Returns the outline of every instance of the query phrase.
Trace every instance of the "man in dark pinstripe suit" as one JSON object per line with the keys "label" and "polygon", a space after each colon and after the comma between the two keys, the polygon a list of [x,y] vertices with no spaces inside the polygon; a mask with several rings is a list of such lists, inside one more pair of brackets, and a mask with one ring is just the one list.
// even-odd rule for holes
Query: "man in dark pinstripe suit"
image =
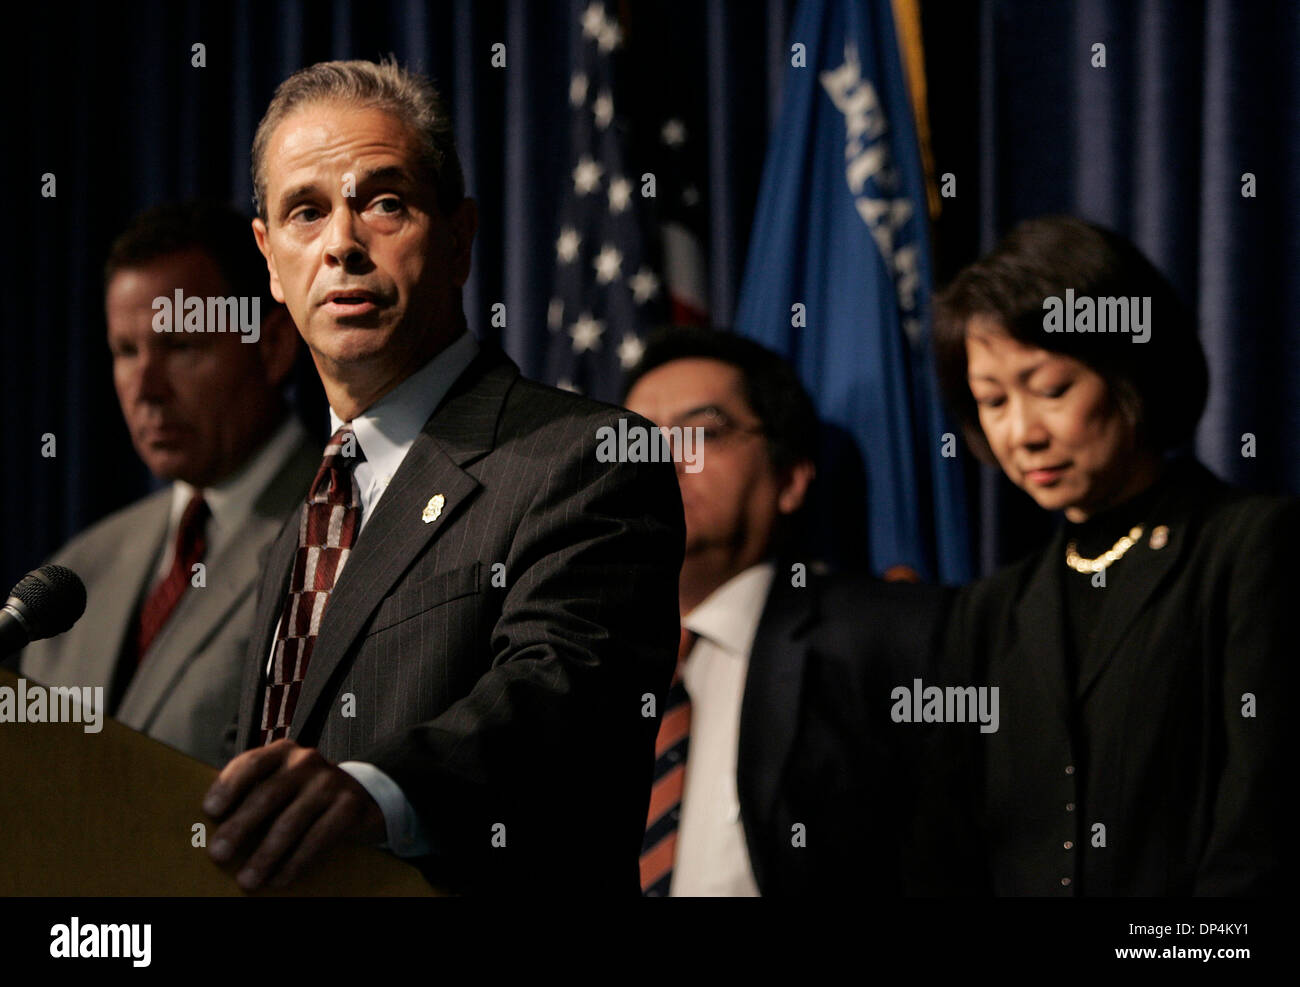
{"label": "man in dark pinstripe suit", "polygon": [[380,843],[418,863],[435,884],[470,891],[638,893],[638,856],[647,807],[657,721],[645,711],[667,691],[678,635],[676,588],[685,537],[681,501],[672,464],[598,463],[597,432],[631,414],[525,380],[507,356],[469,335],[460,302],[477,221],[474,201],[466,199],[448,123],[431,85],[393,66],[351,61],[311,66],[281,85],[257,132],[253,160],[259,218],[253,224],[276,298],[284,300],[312,353],[328,397],[335,434],[308,506],[285,527],[267,558],[242,693],[235,758],[214,784],[203,807],[220,820],[209,850],[220,863],[242,860],[237,877],[244,887],[287,883],[330,846],[349,839]]}

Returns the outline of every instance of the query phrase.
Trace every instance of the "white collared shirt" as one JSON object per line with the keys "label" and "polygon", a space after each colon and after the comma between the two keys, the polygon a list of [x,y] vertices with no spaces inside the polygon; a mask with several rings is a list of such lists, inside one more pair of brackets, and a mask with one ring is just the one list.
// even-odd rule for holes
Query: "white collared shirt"
{"label": "white collared shirt", "polygon": [[[456,380],[471,363],[479,348],[476,338],[467,330],[425,365],[351,421],[363,459],[354,469],[362,500],[362,516],[358,537],[365,527],[376,505],[428,419]],[[330,407],[331,435],[345,423]]]}
{"label": "white collared shirt", "polygon": [[[479,351],[478,339],[466,331],[421,368],[351,421],[364,460],[353,467],[362,501],[361,525],[356,535],[360,539],[368,520],[427,420]],[[399,856],[418,856],[431,852],[414,809],[396,782],[378,768],[366,762],[346,761],[337,765],[354,777],[378,804],[385,819],[388,840],[385,846]],[[331,435],[345,423],[330,407]],[[265,668],[268,676],[279,631],[278,622]],[[260,706],[253,714],[260,719]]]}
{"label": "white collared shirt", "polygon": [[759,893],[748,854],[740,812],[737,784],[738,743],[742,703],[750,653],[775,572],[772,562],[753,565],[721,585],[684,617],[683,624],[699,636],[683,667],[684,682],[692,704],[682,807],[670,892],[670,896],[755,896]]}

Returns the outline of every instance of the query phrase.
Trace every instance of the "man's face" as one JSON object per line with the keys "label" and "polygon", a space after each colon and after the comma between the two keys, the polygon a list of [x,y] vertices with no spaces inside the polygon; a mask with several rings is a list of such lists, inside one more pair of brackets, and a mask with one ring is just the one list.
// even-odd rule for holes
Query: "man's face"
{"label": "man's face", "polygon": [[743,379],[740,369],[716,359],[685,358],[669,362],[644,374],[627,395],[625,406],[663,428],[700,426],[705,429],[699,472],[686,472],[683,463],[676,463],[686,522],[686,555],[715,552],[749,561],[765,555],[779,514],[795,511],[803,499],[803,487],[793,490],[788,478],[781,478],[773,468],[761,424],[743,396]]}
{"label": "man's face", "polygon": [[154,332],[154,298],[172,298],[179,287],[187,297],[229,296],[231,292],[214,261],[201,249],[189,249],[152,262],[142,267],[120,269],[112,278],[106,291],[106,313],[116,392],[136,451],[154,474],[165,479],[180,479],[200,487],[210,486],[234,472],[266,437],[280,404],[277,389],[285,369],[272,369],[263,358],[263,343],[245,344],[240,333]]}
{"label": "man's face", "polygon": [[1008,478],[1047,510],[1064,510],[1071,520],[1080,521],[1114,502],[1123,490],[1135,454],[1132,430],[1111,398],[1105,379],[1079,360],[1018,342],[990,319],[975,316],[968,326],[966,344],[969,383],[986,439]]}
{"label": "man's face", "polygon": [[254,220],[254,231],[270,270],[272,295],[285,303],[326,382],[359,372],[395,382],[410,373],[448,341],[461,324],[459,292],[467,277],[476,217],[473,202],[465,199],[450,217],[443,218],[430,183],[420,174],[416,136],[397,118],[382,110],[339,103],[316,103],[298,108],[278,125],[269,141],[264,166],[268,221]]}

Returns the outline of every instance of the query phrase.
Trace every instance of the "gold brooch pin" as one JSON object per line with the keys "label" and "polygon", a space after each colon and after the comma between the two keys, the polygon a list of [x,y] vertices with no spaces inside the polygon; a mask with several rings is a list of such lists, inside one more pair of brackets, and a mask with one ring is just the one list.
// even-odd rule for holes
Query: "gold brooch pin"
{"label": "gold brooch pin", "polygon": [[446,500],[442,494],[436,494],[429,500],[422,513],[422,521],[427,524],[436,520],[440,515]]}

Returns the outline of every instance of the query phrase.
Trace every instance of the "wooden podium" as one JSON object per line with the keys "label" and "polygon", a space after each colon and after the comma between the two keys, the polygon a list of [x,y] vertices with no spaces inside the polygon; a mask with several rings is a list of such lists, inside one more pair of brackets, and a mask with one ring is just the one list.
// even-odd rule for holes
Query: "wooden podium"
{"label": "wooden podium", "polygon": [[[216,826],[199,805],[217,770],[105,716],[100,733],[86,733],[82,723],[0,723],[0,896],[239,896],[247,894],[234,881],[235,868],[221,869],[211,860],[205,848],[192,845],[195,824],[203,823],[209,840]],[[417,869],[376,848],[352,846],[341,848],[287,890],[255,891],[254,896],[339,895],[427,896],[437,894]],[[17,688],[17,676],[0,668],[0,687]]]}

